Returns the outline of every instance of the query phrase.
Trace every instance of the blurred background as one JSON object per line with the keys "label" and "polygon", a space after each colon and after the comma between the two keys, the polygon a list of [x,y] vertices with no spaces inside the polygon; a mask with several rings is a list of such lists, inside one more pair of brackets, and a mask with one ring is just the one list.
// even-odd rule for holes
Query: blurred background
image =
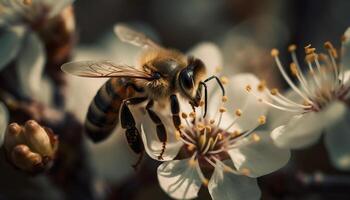
{"label": "blurred background", "polygon": [[[77,32],[77,43],[72,56],[73,60],[107,59],[125,63],[134,63],[139,49],[122,43],[113,35],[113,26],[117,23],[126,23],[145,33],[164,46],[174,48],[186,52],[199,43],[206,41],[216,43],[222,52],[223,60],[223,70],[233,74],[241,72],[254,72],[259,78],[269,80],[270,86],[283,88],[287,85],[282,80],[270,54],[272,48],[280,49],[282,61],[289,63],[288,46],[293,43],[299,47],[298,54],[303,55],[303,47],[311,43],[320,50],[325,41],[331,41],[338,48],[342,34],[350,24],[350,1],[344,0],[283,0],[179,0],[175,1],[149,0],[76,0],[74,4]],[[58,167],[53,169],[54,183],[49,183],[41,177],[37,177],[35,181],[29,178],[20,178],[20,185],[31,184],[33,190],[28,189],[26,195],[43,189],[36,185],[44,184],[46,193],[40,197],[33,195],[33,199],[65,199],[128,199],[136,200],[147,199],[170,199],[160,188],[157,181],[156,170],[158,163],[149,159],[145,160],[140,170],[135,172],[131,166],[137,158],[128,148],[122,135],[113,134],[107,141],[97,145],[80,138],[76,140],[84,140],[83,161],[76,165],[75,175],[64,179],[57,178]],[[306,149],[293,152],[292,158],[287,166],[275,173],[259,178],[259,184],[263,194],[263,199],[304,200],[341,199],[350,199],[350,174],[338,171],[331,166],[321,139],[319,143]],[[66,107],[83,122],[89,104],[98,89],[106,80],[87,79],[68,77],[68,96],[74,94],[76,98],[67,98]],[[16,184],[9,184],[2,182],[0,188],[4,199],[17,191]],[[207,190],[202,188],[198,199],[211,199]],[[19,176],[12,171],[8,176]],[[71,180],[75,183],[68,184]]]}

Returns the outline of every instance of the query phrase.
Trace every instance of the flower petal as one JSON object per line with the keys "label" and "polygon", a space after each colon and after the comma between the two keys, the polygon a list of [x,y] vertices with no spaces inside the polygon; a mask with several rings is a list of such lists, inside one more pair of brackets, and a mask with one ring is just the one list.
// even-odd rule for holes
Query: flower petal
{"label": "flower petal", "polygon": [[6,128],[8,124],[9,118],[8,110],[7,110],[6,106],[2,103],[0,101],[0,147],[1,147],[4,141]]}
{"label": "flower petal", "polygon": [[203,42],[198,44],[190,50],[188,54],[197,58],[201,59],[204,63],[206,67],[207,72],[207,76],[215,75],[216,74],[216,70],[218,67],[222,67],[223,61],[222,55],[220,50],[216,44],[209,42]]}
{"label": "flower petal", "polygon": [[325,134],[325,144],[328,150],[329,155],[334,165],[338,168],[344,170],[350,170],[350,147],[349,149],[350,141],[350,133],[349,135],[350,125],[349,123],[350,119],[350,112],[348,111],[347,110],[346,116],[342,118],[343,119],[339,122],[334,124],[326,129],[327,134]]}
{"label": "flower petal", "polygon": [[59,1],[52,1],[51,6],[50,4],[51,8],[50,13],[49,12],[49,17],[53,17],[59,14],[64,8],[73,3],[73,0],[61,0]]}
{"label": "flower petal", "polygon": [[11,29],[3,29],[0,34],[0,62],[0,70],[1,70],[9,64],[17,55],[22,43],[22,37],[24,32],[23,29],[19,28],[13,28]]}
{"label": "flower petal", "polygon": [[213,174],[209,182],[208,187],[209,192],[213,200],[237,200],[250,199],[248,200],[260,199],[261,193],[257,183],[257,179],[247,177],[242,175],[237,175],[227,172],[223,171],[218,165],[215,169]]}
{"label": "flower petal", "polygon": [[[253,95],[247,92],[244,88],[248,85],[252,85],[250,86],[255,87],[261,82],[253,74],[245,73],[244,73],[230,77],[228,85],[226,85],[226,95],[228,98],[227,102],[225,103],[225,107],[228,108],[227,115],[231,115],[231,118],[235,117],[234,114],[237,109],[240,109],[242,112],[242,116],[237,120],[237,124],[239,125],[242,130],[247,130],[254,127],[254,122],[258,123],[258,119],[260,115],[265,115],[268,107],[264,104],[258,101],[258,99]],[[210,98],[210,103],[208,115],[212,115],[216,113],[220,104],[221,106],[221,99],[222,95],[220,90],[216,90]],[[222,121],[227,121],[226,119]]]}
{"label": "flower petal", "polygon": [[344,114],[346,110],[345,105],[340,102],[334,102],[326,107],[323,111],[319,112],[311,112],[294,116],[286,125],[278,127],[272,131],[271,136],[277,146],[287,148],[301,148],[312,144],[317,141],[321,134],[324,128],[332,125],[340,119]]}
{"label": "flower petal", "polygon": [[343,49],[342,54],[341,63],[345,69],[350,69],[350,27],[348,27],[345,32],[344,35],[344,39],[342,43],[342,47]]}
{"label": "flower petal", "polygon": [[290,151],[286,149],[281,149],[275,146],[272,140],[269,135],[269,132],[263,131],[259,131],[255,133],[259,136],[258,141],[253,141],[241,147],[234,149],[228,151],[229,154],[235,166],[239,171],[248,170],[247,176],[252,177],[257,177],[265,175],[273,172],[279,169],[285,165],[288,161],[290,157]]}
{"label": "flower petal", "polygon": [[301,148],[310,145],[314,143],[318,140],[321,135],[322,129],[325,127],[320,123],[316,123],[315,125],[309,126],[309,125],[314,123],[320,120],[318,115],[314,113],[306,113],[308,114],[294,116],[289,122],[288,124],[275,128],[271,133],[271,137],[274,141],[277,146],[283,148],[294,148],[292,149]]}
{"label": "flower petal", "polygon": [[178,199],[192,199],[197,197],[200,188],[202,183],[198,174],[195,167],[189,164],[190,159],[186,159],[184,160],[177,160],[165,162],[159,166],[157,171],[159,183],[164,192],[173,198]]}
{"label": "flower petal", "polygon": [[146,128],[147,126],[147,131],[144,130],[144,126],[142,123],[141,128],[141,134],[145,149],[148,155],[153,159],[163,161],[173,160],[177,155],[183,145],[182,141],[177,141],[175,138],[175,134],[173,133],[169,133],[168,131],[168,140],[166,143],[165,150],[164,152],[161,160],[159,158],[159,156],[163,149],[163,144],[156,136],[156,127],[151,128],[149,123],[145,123]]}
{"label": "flower petal", "polygon": [[20,87],[25,95],[35,98],[39,99],[38,96],[41,96],[40,92],[42,77],[43,70],[46,58],[45,57],[45,53],[43,45],[41,41],[35,33],[29,33],[26,37],[22,48],[18,56],[16,68],[19,78]]}

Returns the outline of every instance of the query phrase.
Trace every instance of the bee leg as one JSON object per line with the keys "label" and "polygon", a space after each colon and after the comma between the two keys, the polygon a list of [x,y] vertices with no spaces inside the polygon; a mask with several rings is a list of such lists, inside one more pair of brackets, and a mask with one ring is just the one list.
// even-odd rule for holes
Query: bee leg
{"label": "bee leg", "polygon": [[156,127],[157,135],[160,141],[164,143],[163,144],[162,150],[159,156],[158,157],[159,161],[160,160],[164,159],[162,157],[165,151],[166,147],[167,135],[165,127],[158,115],[152,110],[151,109],[154,103],[153,100],[150,100],[147,105],[146,108],[147,112],[151,119],[156,125]]}
{"label": "bee leg", "polygon": [[180,130],[181,120],[179,116],[180,108],[177,96],[174,94],[170,96],[171,110],[173,123],[175,127],[179,132]]}
{"label": "bee leg", "polygon": [[143,102],[148,99],[146,98],[148,97],[134,97],[136,98],[131,98],[124,100],[122,105],[121,108],[121,125],[123,129],[126,129],[125,133],[126,135],[127,141],[130,147],[136,154],[140,154],[140,156],[138,160],[133,166],[136,170],[137,167],[140,163],[142,159],[143,155],[144,148],[141,136],[136,126],[135,120],[128,106],[131,105],[135,105]]}

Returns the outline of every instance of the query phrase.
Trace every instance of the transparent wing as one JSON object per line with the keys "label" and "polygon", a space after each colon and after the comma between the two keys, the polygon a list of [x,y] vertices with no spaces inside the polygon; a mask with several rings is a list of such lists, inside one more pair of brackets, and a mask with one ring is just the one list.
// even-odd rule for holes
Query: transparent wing
{"label": "transparent wing", "polygon": [[65,63],[65,64],[61,66],[61,70],[67,73],[78,76],[85,77],[97,78],[110,77],[127,77],[134,78],[147,79],[151,80],[153,79],[152,75],[143,71],[139,70],[127,65],[121,65],[115,64],[110,61],[78,61],[74,62]]}
{"label": "transparent wing", "polygon": [[115,33],[121,41],[126,42],[139,47],[146,48],[153,48],[158,49],[163,47],[160,46],[152,40],[142,33],[134,30],[123,24],[118,24],[114,27],[114,31]]}

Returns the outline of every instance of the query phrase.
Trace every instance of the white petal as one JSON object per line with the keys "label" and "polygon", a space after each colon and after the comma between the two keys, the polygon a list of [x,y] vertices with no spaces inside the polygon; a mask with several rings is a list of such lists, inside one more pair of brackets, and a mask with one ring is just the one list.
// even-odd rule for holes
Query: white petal
{"label": "white petal", "polygon": [[294,116],[287,125],[280,126],[276,128],[272,131],[271,136],[277,146],[283,148],[302,148],[306,146],[310,145],[314,143],[318,140],[321,135],[322,130],[325,126],[321,123],[316,123],[317,121],[322,120],[317,114],[313,113],[306,113],[308,114]]}
{"label": "white petal", "polygon": [[344,35],[344,39],[345,39],[342,44],[343,51],[342,54],[341,63],[345,69],[350,69],[350,27],[345,31]]}
{"label": "white petal", "polygon": [[275,171],[279,169],[285,165],[288,161],[290,157],[290,151],[285,149],[281,149],[275,146],[272,140],[269,135],[269,132],[259,131],[255,133],[260,136],[260,140],[249,143],[245,146],[230,150],[228,152],[235,166],[239,171],[248,169],[249,173],[247,175],[251,177],[257,177],[265,175]]}
{"label": "white petal", "polygon": [[348,110],[346,116],[342,118],[342,120],[329,127],[327,127],[325,137],[325,144],[328,150],[329,155],[334,165],[338,168],[344,170],[350,170],[350,147],[349,149],[350,141],[350,123],[349,125],[350,118],[350,114]]}
{"label": "white petal", "polygon": [[213,200],[249,200],[260,199],[261,193],[257,183],[256,179],[240,175],[236,175],[231,173],[225,172],[217,166],[209,182],[208,187],[209,192]]}
{"label": "white petal", "polygon": [[[163,143],[159,141],[159,139],[154,137],[155,135],[155,129],[153,129],[153,133],[152,131],[150,134],[149,129],[145,133],[143,125],[141,125],[141,134],[145,149],[148,155],[152,158],[156,160],[159,160],[159,156],[162,151],[163,147]],[[173,160],[177,155],[183,145],[184,144],[180,141],[174,141],[176,140],[172,139],[173,137],[171,132],[168,136],[170,136],[169,140],[170,141],[166,143],[166,147],[161,160],[159,161],[164,161]],[[151,136],[149,135],[153,135],[153,137]]]}
{"label": "white petal", "polygon": [[[250,85],[256,88],[260,81],[252,74],[247,73],[243,73],[238,75],[230,77],[229,82],[226,86],[226,96],[228,97],[228,101],[224,105],[227,109],[227,114],[233,118],[237,109],[240,109],[242,112],[242,116],[237,120],[237,124],[241,127],[242,130],[247,130],[251,128],[258,123],[258,119],[260,115],[265,115],[268,107],[264,104],[258,101],[258,99],[253,95],[245,90],[246,85]],[[210,103],[208,115],[216,114],[219,105],[221,105],[221,99],[222,95],[220,90],[216,90],[210,98]]]}
{"label": "white petal", "polygon": [[197,44],[194,48],[193,48],[189,51],[188,55],[190,55],[200,59],[203,61],[206,67],[207,71],[207,76],[215,75],[217,67],[222,67],[223,61],[222,55],[220,50],[216,44],[209,42],[205,42]]}
{"label": "white petal", "polygon": [[0,70],[2,70],[10,62],[16,57],[21,46],[23,33],[23,29],[19,28],[14,28],[12,29],[3,29],[0,35]]}
{"label": "white petal", "polygon": [[165,162],[159,166],[157,171],[159,183],[164,192],[173,198],[178,199],[192,199],[197,197],[200,188],[202,183],[198,174],[195,167],[189,167],[189,158],[184,160],[177,160]]}
{"label": "white petal", "polygon": [[49,17],[53,17],[59,14],[64,8],[73,3],[73,0],[60,0],[58,1],[53,1],[51,6],[51,10],[49,16]]}
{"label": "white petal", "polygon": [[4,141],[6,128],[8,124],[9,119],[8,112],[7,108],[6,107],[3,103],[0,102],[0,147],[1,147]]}
{"label": "white petal", "polygon": [[[267,124],[270,129],[273,129],[279,126],[286,124],[295,114],[294,112],[288,112],[284,111],[274,108],[270,107],[268,111]],[[294,90],[290,89],[284,94],[283,95],[289,99],[297,103],[302,103],[303,101],[303,100]]]}
{"label": "white petal", "polygon": [[46,58],[45,57],[45,53],[43,45],[41,41],[35,33],[29,33],[26,37],[22,48],[18,56],[17,64],[16,68],[19,78],[20,87],[25,95],[31,96],[35,98],[39,95],[40,91],[42,76],[44,66]]}

